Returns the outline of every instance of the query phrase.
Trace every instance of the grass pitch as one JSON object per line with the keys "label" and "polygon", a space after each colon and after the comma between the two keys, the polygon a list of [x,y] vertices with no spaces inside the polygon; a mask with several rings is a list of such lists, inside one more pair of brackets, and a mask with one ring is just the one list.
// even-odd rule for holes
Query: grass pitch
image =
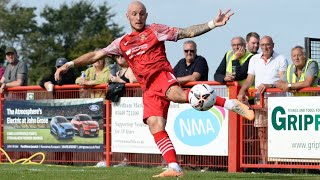
{"label": "grass pitch", "polygon": [[[101,180],[131,180],[156,179],[151,176],[161,172],[163,170],[160,168],[152,168],[130,167],[114,167],[104,168],[100,167],[68,166],[46,165],[42,165],[0,164],[0,180],[14,180],[18,179],[35,180],[61,180]],[[304,180],[315,179],[319,179],[319,175],[310,174],[288,174],[254,173],[256,174],[248,173],[238,173],[216,172],[208,171],[204,172],[194,171],[185,171],[185,176],[181,178],[164,178],[167,179],[176,179],[187,180],[202,179],[206,180],[219,179],[228,180],[251,179],[249,180],[258,179],[269,179]]]}

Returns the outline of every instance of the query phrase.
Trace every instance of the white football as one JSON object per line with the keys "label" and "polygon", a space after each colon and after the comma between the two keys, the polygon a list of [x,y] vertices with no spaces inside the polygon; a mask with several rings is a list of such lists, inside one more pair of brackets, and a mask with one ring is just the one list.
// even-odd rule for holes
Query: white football
{"label": "white football", "polygon": [[212,108],[216,101],[216,94],[214,91],[214,90],[213,86],[210,86],[206,84],[198,84],[194,86],[193,86],[190,91],[189,94],[189,102],[194,109],[201,111],[205,111],[210,109],[211,108]]}

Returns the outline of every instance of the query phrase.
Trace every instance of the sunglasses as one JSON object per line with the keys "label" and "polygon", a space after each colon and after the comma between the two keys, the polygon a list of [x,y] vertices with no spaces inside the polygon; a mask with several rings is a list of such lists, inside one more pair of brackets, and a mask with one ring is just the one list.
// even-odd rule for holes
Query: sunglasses
{"label": "sunglasses", "polygon": [[193,53],[196,51],[194,50],[184,50],[185,53],[189,53],[187,52]]}

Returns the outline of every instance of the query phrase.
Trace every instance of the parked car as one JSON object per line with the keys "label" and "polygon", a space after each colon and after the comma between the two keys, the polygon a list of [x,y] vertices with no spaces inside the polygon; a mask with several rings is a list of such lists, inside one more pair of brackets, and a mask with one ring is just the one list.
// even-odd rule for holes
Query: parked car
{"label": "parked car", "polygon": [[71,122],[74,126],[76,130],[76,132],[79,136],[83,137],[84,136],[92,136],[97,137],[99,134],[99,126],[98,122],[93,120],[92,117],[86,114],[79,114],[75,115],[71,121]]}
{"label": "parked car", "polygon": [[55,134],[58,138],[58,139],[62,139],[73,138],[75,134],[75,127],[63,116],[55,116],[51,119],[50,124],[50,132],[51,134]]}

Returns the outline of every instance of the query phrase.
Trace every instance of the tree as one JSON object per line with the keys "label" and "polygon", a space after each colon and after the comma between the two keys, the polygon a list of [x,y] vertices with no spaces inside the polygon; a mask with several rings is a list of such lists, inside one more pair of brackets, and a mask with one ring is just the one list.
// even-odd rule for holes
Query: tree
{"label": "tree", "polygon": [[59,9],[54,9],[50,7],[45,7],[40,16],[46,21],[39,27],[37,32],[34,32],[25,37],[26,42],[25,46],[25,50],[29,52],[28,59],[31,59],[31,65],[29,71],[29,84],[36,84],[45,76],[49,74],[48,67],[54,67],[56,58],[63,57],[71,60],[87,52],[92,51],[97,48],[101,48],[112,42],[116,38],[121,36],[123,28],[114,23],[111,19],[116,15],[110,12],[110,8],[105,1],[101,6],[95,7],[84,0],[70,5],[65,4],[61,5]]}
{"label": "tree", "polygon": [[[6,46],[14,46],[18,50],[23,50],[24,41],[26,36],[33,33],[33,32],[37,31],[37,24],[35,18],[36,16],[34,12],[36,8],[31,8],[21,7],[16,3],[9,7],[10,0],[0,0],[0,40],[1,48],[0,52],[1,60],[5,59],[4,54],[4,50]],[[19,52],[22,58],[26,55],[24,52]]]}

